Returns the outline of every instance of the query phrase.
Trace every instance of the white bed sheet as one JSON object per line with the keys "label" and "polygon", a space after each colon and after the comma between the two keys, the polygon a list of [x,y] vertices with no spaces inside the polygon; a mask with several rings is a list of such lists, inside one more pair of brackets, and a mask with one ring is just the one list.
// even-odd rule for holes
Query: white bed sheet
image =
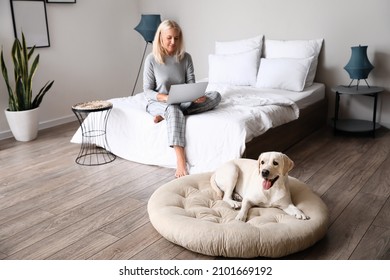
{"label": "white bed sheet", "polygon": [[[299,109],[295,101],[299,104],[299,99],[293,101],[292,97],[297,98],[301,96],[305,99],[310,100],[309,96],[316,94],[322,89],[321,84],[317,84],[300,93],[272,90],[267,90],[250,87],[237,87],[209,84],[208,90],[218,90],[222,96],[222,100],[219,106],[213,110],[201,114],[187,116],[186,131],[186,151],[189,174],[212,171],[226,161],[241,157],[245,149],[245,143],[262,134],[272,127],[278,126],[293,120],[299,117]],[[168,146],[165,120],[155,125],[152,116],[145,111],[146,101],[142,93],[135,96],[111,99],[113,106],[107,125],[107,140],[109,147],[105,147],[116,155],[125,159],[145,164],[162,166],[172,168],[176,168],[176,157],[173,149]],[[81,129],[78,129],[70,141],[73,143],[81,143]]]}
{"label": "white bed sheet", "polygon": [[[279,95],[290,99],[296,103],[299,109],[303,109],[325,98],[325,85],[321,83],[313,83],[312,85],[306,88],[301,92],[290,91],[286,90],[278,89],[274,89],[256,88],[256,91],[260,93],[271,93]],[[208,90],[233,90],[236,88],[239,90],[247,88],[251,87],[235,87],[225,85],[226,86],[218,85],[210,85]]]}

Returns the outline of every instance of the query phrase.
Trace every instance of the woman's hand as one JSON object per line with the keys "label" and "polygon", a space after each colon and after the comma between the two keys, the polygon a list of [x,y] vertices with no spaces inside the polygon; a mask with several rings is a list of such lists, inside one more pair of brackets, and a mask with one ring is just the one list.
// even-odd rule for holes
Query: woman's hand
{"label": "woman's hand", "polygon": [[157,101],[162,102],[167,102],[168,96],[167,94],[159,93],[157,95]]}
{"label": "woman's hand", "polygon": [[204,103],[206,101],[207,97],[205,96],[201,96],[203,97],[200,97],[194,101],[192,102],[197,103]]}

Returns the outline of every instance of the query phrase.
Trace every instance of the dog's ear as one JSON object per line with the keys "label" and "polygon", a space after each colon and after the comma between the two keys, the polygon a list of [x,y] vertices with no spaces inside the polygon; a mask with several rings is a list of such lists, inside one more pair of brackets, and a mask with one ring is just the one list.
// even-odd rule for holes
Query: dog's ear
{"label": "dog's ear", "polygon": [[283,170],[283,174],[286,175],[287,173],[293,169],[294,165],[294,163],[287,155],[283,154],[284,163]]}

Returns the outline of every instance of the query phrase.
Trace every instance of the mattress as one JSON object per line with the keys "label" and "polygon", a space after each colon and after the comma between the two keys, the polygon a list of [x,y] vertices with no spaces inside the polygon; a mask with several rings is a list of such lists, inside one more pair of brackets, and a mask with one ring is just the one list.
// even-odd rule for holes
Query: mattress
{"label": "mattress", "polygon": [[270,91],[290,99],[296,103],[299,109],[303,109],[325,98],[325,88],[324,84],[317,83],[313,83],[311,86],[306,88],[301,92],[286,91],[280,90],[268,90]]}

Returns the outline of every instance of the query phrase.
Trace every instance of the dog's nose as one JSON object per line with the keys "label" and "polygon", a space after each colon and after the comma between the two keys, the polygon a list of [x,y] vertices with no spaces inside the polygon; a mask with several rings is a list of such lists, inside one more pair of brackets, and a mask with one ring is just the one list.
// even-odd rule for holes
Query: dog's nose
{"label": "dog's nose", "polygon": [[263,170],[262,171],[262,175],[265,179],[266,178],[268,177],[270,173],[269,170],[265,169]]}

